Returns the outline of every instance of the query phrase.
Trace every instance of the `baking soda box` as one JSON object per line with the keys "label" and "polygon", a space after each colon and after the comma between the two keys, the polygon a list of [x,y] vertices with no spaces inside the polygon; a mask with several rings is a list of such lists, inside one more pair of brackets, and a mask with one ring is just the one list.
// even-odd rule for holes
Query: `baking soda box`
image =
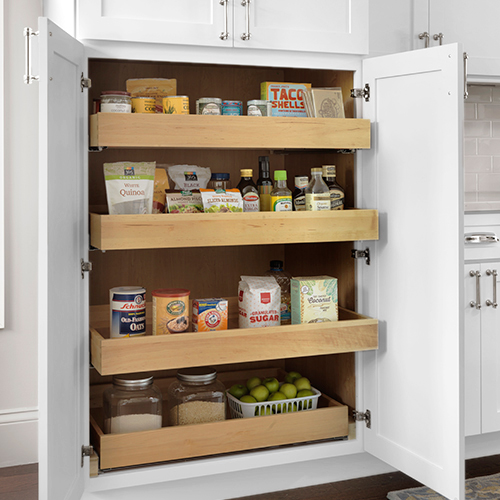
{"label": "baking soda box", "polygon": [[329,276],[316,276],[314,277],[295,277],[291,279],[291,296],[292,324],[311,323],[338,321],[338,283],[337,279]]}
{"label": "baking soda box", "polygon": [[201,299],[193,300],[192,308],[193,310],[193,317],[192,321],[193,327],[193,331],[198,332],[204,332],[222,330],[227,330],[228,326],[228,301],[221,298],[211,298],[207,299]]}
{"label": "baking soda box", "polygon": [[303,117],[307,117],[307,114],[304,101],[304,91],[311,88],[311,84],[307,83],[294,83],[272,82],[261,82],[261,99],[271,101],[272,105],[272,116]]}

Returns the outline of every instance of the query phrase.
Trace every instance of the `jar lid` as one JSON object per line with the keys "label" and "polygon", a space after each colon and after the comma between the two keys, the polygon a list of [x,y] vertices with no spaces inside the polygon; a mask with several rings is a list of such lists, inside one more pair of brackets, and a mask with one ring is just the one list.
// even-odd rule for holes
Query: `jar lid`
{"label": "jar lid", "polygon": [[121,95],[128,96],[132,95],[128,92],[122,91],[103,91],[101,92],[101,96],[104,95]]}
{"label": "jar lid", "polygon": [[162,289],[152,290],[152,296],[166,297],[170,297],[187,296],[190,294],[190,290],[186,289],[178,288],[166,288]]}
{"label": "jar lid", "polygon": [[253,175],[253,170],[251,169],[241,169],[240,172],[241,176],[244,177],[252,177]]}
{"label": "jar lid", "polygon": [[133,374],[129,374],[115,375],[112,380],[114,385],[126,388],[132,388],[136,389],[152,385],[153,381],[153,377],[147,373],[137,373]]}
{"label": "jar lid", "polygon": [[190,368],[186,368],[178,370],[176,375],[178,379],[182,381],[193,382],[208,382],[216,379],[217,373],[215,369],[211,367],[194,367]]}
{"label": "jar lid", "polygon": [[230,174],[228,173],[212,173],[211,176],[211,180],[221,180],[219,181],[225,180],[229,180],[230,178]]}
{"label": "jar lid", "polygon": [[285,170],[275,170],[274,175],[274,179],[277,180],[287,180],[287,174]]}
{"label": "jar lid", "polygon": [[251,100],[247,101],[247,103],[248,106],[253,105],[266,105],[270,102],[267,100]]}
{"label": "jar lid", "polygon": [[311,168],[311,172],[314,173],[319,173],[317,172],[321,173],[322,172],[322,168]]}
{"label": "jar lid", "polygon": [[210,103],[212,102],[220,104],[222,103],[222,99],[219,98],[209,97],[198,98],[198,103]]}

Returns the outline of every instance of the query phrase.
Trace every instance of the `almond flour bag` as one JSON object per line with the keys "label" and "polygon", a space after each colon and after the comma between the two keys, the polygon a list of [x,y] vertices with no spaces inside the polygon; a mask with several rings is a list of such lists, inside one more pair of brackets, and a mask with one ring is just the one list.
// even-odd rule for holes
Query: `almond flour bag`
{"label": "almond flour bag", "polygon": [[241,276],[241,280],[239,283],[239,291],[238,295],[239,305],[239,328],[250,328],[274,326],[280,326],[281,289],[274,277],[259,277]]}

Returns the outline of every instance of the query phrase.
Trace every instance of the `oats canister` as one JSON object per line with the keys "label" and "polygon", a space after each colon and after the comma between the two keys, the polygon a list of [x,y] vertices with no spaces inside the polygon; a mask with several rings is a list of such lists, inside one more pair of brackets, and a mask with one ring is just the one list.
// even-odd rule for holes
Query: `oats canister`
{"label": "oats canister", "polygon": [[134,97],[130,100],[132,100],[132,113],[155,113],[156,101],[154,97]]}
{"label": "oats canister", "polygon": [[111,338],[123,338],[144,335],[146,332],[146,289],[142,287],[130,286],[115,287],[110,289],[110,334]]}
{"label": "oats canister", "polygon": [[163,98],[163,114],[189,114],[189,96],[168,96]]}
{"label": "oats canister", "polygon": [[188,330],[190,313],[189,308],[189,300],[190,290],[178,288],[165,288],[163,289],[157,289],[152,292],[153,335],[162,335],[174,333],[181,333]]}

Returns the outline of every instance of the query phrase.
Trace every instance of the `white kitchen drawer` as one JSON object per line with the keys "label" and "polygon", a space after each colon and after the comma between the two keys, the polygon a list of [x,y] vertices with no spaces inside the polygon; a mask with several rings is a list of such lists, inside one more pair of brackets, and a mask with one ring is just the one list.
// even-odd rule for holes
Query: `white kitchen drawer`
{"label": "white kitchen drawer", "polygon": [[[464,221],[464,257],[465,261],[470,261],[496,259],[500,259],[500,241],[495,241],[495,237],[500,240],[500,213],[496,214],[491,213],[489,214],[466,214]],[[469,237],[477,237],[475,241],[466,239]]]}

